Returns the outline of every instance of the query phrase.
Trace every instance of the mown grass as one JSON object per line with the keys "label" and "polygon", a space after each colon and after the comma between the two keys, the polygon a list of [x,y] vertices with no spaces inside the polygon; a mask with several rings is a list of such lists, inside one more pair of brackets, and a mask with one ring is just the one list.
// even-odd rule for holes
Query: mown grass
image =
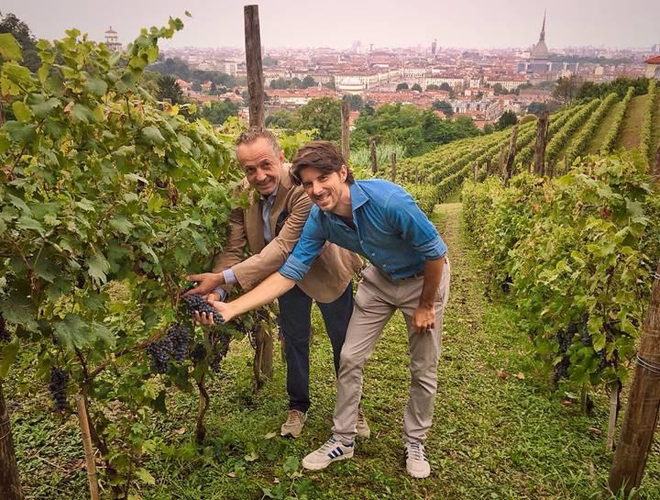
{"label": "mown grass", "polygon": [[597,128],[588,146],[587,153],[590,154],[597,154],[601,147],[613,124],[615,117],[623,105],[620,101],[612,105],[612,106]]}
{"label": "mown grass", "polygon": [[639,146],[640,134],[644,119],[644,114],[647,96],[643,95],[632,98],[623,121],[621,132],[616,144],[617,148],[622,148],[631,149]]}
{"label": "mown grass", "polygon": [[[330,346],[316,313],[311,354],[311,392],[313,400],[304,434],[299,440],[282,439],[277,434],[286,410],[284,366],[278,361],[273,381],[256,394],[252,393],[250,360],[252,352],[246,341],[235,342],[221,372],[210,383],[212,406],[207,418],[208,438],[202,447],[193,442],[196,400],[187,394],[173,393],[169,415],[156,417],[153,434],[162,444],[144,464],[156,479],[156,485],[143,485],[138,493],[144,500],[300,498],[327,499],[610,499],[605,487],[612,455],[603,451],[607,403],[603,395],[596,395],[596,407],[592,417],[582,413],[577,402],[562,391],[556,392],[530,358],[525,337],[514,324],[512,311],[505,303],[489,299],[486,271],[460,228],[460,204],[441,205],[436,221],[450,248],[452,272],[451,296],[445,318],[445,330],[434,425],[426,445],[433,471],[428,479],[415,481],[407,476],[402,456],[401,424],[409,383],[409,366],[403,318],[398,314],[390,321],[366,369],[364,408],[372,428],[372,439],[357,442],[355,459],[338,463],[321,472],[301,471],[299,460],[329,437],[335,392]],[[79,434],[72,420],[61,424],[50,412],[45,391],[12,401],[12,420],[19,464],[28,498],[56,500],[88,498]],[[641,499],[660,499],[660,446],[656,444],[649,459]],[[7,390],[15,396],[17,387],[10,382]]]}

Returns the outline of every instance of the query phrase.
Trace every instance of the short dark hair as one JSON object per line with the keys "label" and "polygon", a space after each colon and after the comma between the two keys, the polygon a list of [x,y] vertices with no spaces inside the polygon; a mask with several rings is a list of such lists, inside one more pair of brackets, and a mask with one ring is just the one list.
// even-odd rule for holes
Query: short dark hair
{"label": "short dark hair", "polygon": [[280,155],[280,147],[277,139],[271,131],[262,127],[255,126],[248,129],[248,130],[241,133],[234,143],[237,150],[239,146],[250,144],[261,138],[265,139],[271,146],[276,157]]}
{"label": "short dark hair", "polygon": [[326,174],[340,171],[342,166],[345,165],[347,169],[347,176],[346,181],[351,185],[354,181],[353,174],[339,149],[331,142],[318,140],[309,143],[299,149],[292,162],[290,173],[293,182],[297,185],[302,185],[302,180],[300,174],[301,170],[308,167],[313,167]]}

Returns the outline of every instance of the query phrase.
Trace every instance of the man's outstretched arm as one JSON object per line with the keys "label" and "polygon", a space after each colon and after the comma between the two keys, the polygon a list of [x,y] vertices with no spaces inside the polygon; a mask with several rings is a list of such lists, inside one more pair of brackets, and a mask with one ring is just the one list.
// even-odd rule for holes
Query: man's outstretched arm
{"label": "man's outstretched arm", "polygon": [[[263,305],[271,302],[291,289],[297,283],[293,280],[283,276],[278,272],[274,272],[259,285],[251,291],[230,302],[221,302],[210,300],[209,303],[220,312],[225,322],[227,322],[238,316]],[[204,313],[198,318],[198,313],[196,313],[196,319],[202,323],[212,324],[212,318],[206,318]]]}

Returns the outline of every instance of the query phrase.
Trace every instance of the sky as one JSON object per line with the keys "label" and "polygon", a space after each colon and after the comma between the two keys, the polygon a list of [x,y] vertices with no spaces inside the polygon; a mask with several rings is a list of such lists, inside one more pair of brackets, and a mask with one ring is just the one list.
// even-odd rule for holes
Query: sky
{"label": "sky", "polygon": [[[528,47],[538,40],[544,11],[547,7],[546,41],[549,47],[561,48],[569,46],[646,47],[660,43],[660,0],[478,0],[461,2],[442,0],[324,0],[262,0],[259,4],[262,44],[267,47],[319,47],[348,48],[358,39],[364,46],[391,47],[429,46],[435,38],[439,47],[484,48]],[[11,12],[27,23],[37,38],[62,38],[65,30],[74,27],[89,35],[91,39],[102,41],[110,24],[118,33],[120,42],[126,44],[138,36],[140,28],[165,25],[169,16],[180,17],[186,26],[173,40],[162,43],[161,47],[244,47],[243,7],[248,1],[224,0],[1,0],[0,13],[5,14]],[[184,17],[185,10],[191,12],[192,18]]]}

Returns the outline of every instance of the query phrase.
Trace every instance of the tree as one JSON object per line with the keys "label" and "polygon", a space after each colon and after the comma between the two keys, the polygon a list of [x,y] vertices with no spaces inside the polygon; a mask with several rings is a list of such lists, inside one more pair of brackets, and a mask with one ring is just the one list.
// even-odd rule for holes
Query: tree
{"label": "tree", "polygon": [[411,88],[412,91],[422,92],[423,90],[421,86],[417,83],[415,83]]}
{"label": "tree", "polygon": [[264,57],[263,60],[263,65],[266,66],[277,66],[279,62],[277,59],[270,57]]}
{"label": "tree", "polygon": [[508,94],[508,90],[507,90],[499,83],[497,83],[493,85],[493,88],[495,95]]}
{"label": "tree", "polygon": [[159,89],[157,99],[161,101],[169,99],[172,104],[178,104],[183,102],[184,100],[183,92],[173,76],[166,75],[162,75],[158,82]]}
{"label": "tree", "polygon": [[270,88],[273,89],[286,89],[290,88],[291,84],[291,82],[281,77],[278,78],[274,80],[271,80],[270,84]]}
{"label": "tree", "polygon": [[444,90],[450,92],[454,91],[453,90],[451,86],[446,82],[443,82],[439,87],[440,90]]}
{"label": "tree", "polygon": [[569,105],[575,97],[579,86],[579,80],[576,75],[572,75],[569,77],[562,77],[557,80],[557,85],[553,93],[553,96],[560,100],[564,104]]}
{"label": "tree", "polygon": [[442,100],[436,100],[432,105],[432,109],[442,111],[447,117],[451,117],[454,113],[453,108],[449,102]]}
{"label": "tree", "polygon": [[408,90],[409,88],[408,84],[404,82],[400,83],[396,86],[396,91],[404,90]]}
{"label": "tree", "polygon": [[216,83],[214,82],[211,83],[209,94],[214,95],[218,93],[218,89]]}
{"label": "tree", "polygon": [[201,92],[202,90],[201,83],[199,82],[193,82],[191,86],[191,89],[196,92]]}
{"label": "tree", "polygon": [[312,99],[298,110],[298,119],[295,124],[297,130],[312,129],[318,130],[318,138],[323,140],[336,141],[340,140],[341,134],[341,107],[339,101],[331,98],[322,98]]}
{"label": "tree", "polygon": [[301,83],[301,88],[308,88],[317,86],[317,83],[312,76],[308,75],[306,76],[305,76]]}
{"label": "tree", "polygon": [[427,85],[426,90],[427,91],[434,91],[441,90],[439,85],[434,84],[429,84],[431,85]]}
{"label": "tree", "polygon": [[332,79],[332,80],[326,83],[322,84],[323,87],[332,90],[336,90],[334,79]]}
{"label": "tree", "polygon": [[512,111],[505,111],[500,117],[497,122],[496,126],[497,130],[502,130],[508,127],[508,126],[515,125],[518,121],[516,114]]}
{"label": "tree", "polygon": [[[41,64],[36,47],[36,41],[30,29],[27,24],[19,19],[13,13],[9,13],[1,17],[0,22],[0,33],[11,33],[20,46],[22,51],[23,63],[29,69],[35,73]],[[3,61],[0,56],[0,63]]]}
{"label": "tree", "polygon": [[228,117],[237,115],[239,106],[228,99],[222,101],[207,102],[201,108],[200,115],[214,125],[220,125],[224,123]]}
{"label": "tree", "polygon": [[527,112],[535,115],[539,116],[544,112],[549,111],[549,107],[546,103],[536,102],[531,102],[527,108]]}
{"label": "tree", "polygon": [[302,88],[302,82],[299,78],[295,77],[291,80],[290,84],[291,88],[298,89]]}
{"label": "tree", "polygon": [[271,114],[266,117],[265,122],[266,127],[290,130],[294,127],[296,117],[294,113],[288,110],[283,109],[275,112]]}
{"label": "tree", "polygon": [[350,109],[356,111],[358,111],[362,109],[364,105],[363,100],[361,96],[356,94],[352,94],[344,96],[344,99],[348,101]]}

